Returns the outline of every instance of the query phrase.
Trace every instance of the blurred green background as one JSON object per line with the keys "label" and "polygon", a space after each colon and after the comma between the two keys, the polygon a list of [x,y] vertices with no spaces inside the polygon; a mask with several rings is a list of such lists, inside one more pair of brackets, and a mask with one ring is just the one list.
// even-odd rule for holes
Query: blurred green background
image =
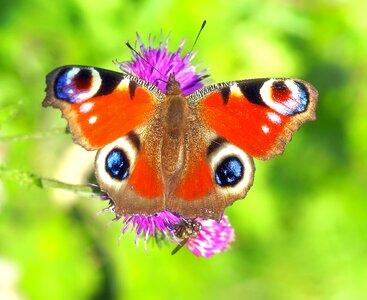
{"label": "blurred green background", "polygon": [[[367,64],[367,2],[335,0],[315,1],[220,1],[125,1],[20,0],[0,2],[0,299],[13,299],[320,299],[367,299],[367,138],[367,91],[366,86]],[[137,251],[132,235],[124,235],[118,245],[122,223],[106,224],[114,217],[110,214],[95,215],[108,204],[100,200],[77,196],[70,192],[38,188],[24,171],[72,183],[87,182],[86,176],[92,169],[93,155],[73,144],[69,135],[46,133],[55,128],[64,128],[66,124],[59,111],[42,108],[46,74],[56,67],[67,64],[84,64],[117,70],[111,60],[128,60],[132,55],[124,44],[127,40],[134,43],[136,30],[146,42],[149,34],[172,33],[170,49],[175,50],[183,37],[187,41],[185,50],[189,50],[204,18],[208,23],[196,46],[198,54],[194,62],[210,68],[211,82],[260,77],[292,77],[305,79],[317,87],[320,94],[316,122],[304,124],[282,156],[266,162],[258,161],[255,183],[246,200],[237,202],[225,211],[236,231],[236,239],[231,250],[210,259],[197,258],[186,249],[171,257],[172,245],[161,248],[149,243],[149,255],[140,247]],[[41,138],[7,139],[3,137],[22,136],[41,132]]]}

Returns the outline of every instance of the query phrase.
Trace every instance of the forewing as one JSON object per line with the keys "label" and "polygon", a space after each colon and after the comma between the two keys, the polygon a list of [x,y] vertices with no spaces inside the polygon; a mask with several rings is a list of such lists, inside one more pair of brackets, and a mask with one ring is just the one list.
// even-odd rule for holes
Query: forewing
{"label": "forewing", "polygon": [[307,82],[296,79],[255,79],[215,84],[201,89],[189,96],[189,101],[196,106],[202,120],[220,136],[240,148],[249,155],[261,159],[269,159],[283,152],[286,144],[290,141],[293,133],[304,122],[315,119],[315,110],[318,94],[315,88]]}
{"label": "forewing", "polygon": [[52,71],[47,77],[46,97],[42,105],[61,109],[63,117],[67,119],[68,126],[73,136],[74,141],[89,150],[98,149],[127,134],[135,128],[145,123],[151,118],[157,105],[162,101],[163,95],[152,85],[133,76],[98,68],[81,66],[65,66]]}

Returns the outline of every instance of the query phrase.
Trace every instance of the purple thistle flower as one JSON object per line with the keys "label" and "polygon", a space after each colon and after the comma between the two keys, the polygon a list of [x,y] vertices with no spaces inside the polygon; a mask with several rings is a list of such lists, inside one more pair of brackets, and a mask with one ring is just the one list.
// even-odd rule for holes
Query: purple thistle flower
{"label": "purple thistle flower", "polygon": [[[144,243],[145,247],[150,236],[157,240],[162,237],[172,241],[179,245],[179,248],[186,243],[188,249],[198,256],[209,257],[217,253],[225,251],[229,248],[229,243],[234,240],[234,235],[233,230],[228,221],[227,217],[223,216],[222,220],[219,223],[213,220],[195,219],[191,220],[187,220],[176,214],[167,211],[157,213],[152,216],[138,215],[117,215],[113,221],[117,221],[123,218],[123,225],[122,234],[125,234],[129,229],[136,232],[136,236],[135,243],[138,245],[140,238],[144,237]],[[127,73],[132,73],[144,80],[158,87],[164,92],[166,92],[166,83],[170,74],[174,73],[184,95],[188,95],[195,91],[203,86],[202,80],[210,76],[204,73],[208,70],[206,69],[196,73],[196,66],[190,65],[194,55],[190,52],[181,58],[181,52],[185,43],[182,42],[177,50],[172,53],[167,50],[168,48],[169,36],[164,43],[161,36],[158,48],[154,48],[154,39],[148,38],[148,46],[144,45],[139,35],[137,33],[137,42],[140,49],[132,51],[133,57],[131,61],[121,62],[116,62],[119,66],[121,70]],[[108,211],[116,213],[112,200],[110,206],[102,211]]]}
{"label": "purple thistle flower", "polygon": [[168,51],[169,36],[164,43],[161,35],[161,37],[158,49],[153,47],[154,41],[149,36],[147,48],[143,43],[139,35],[137,33],[137,41],[140,51],[132,52],[133,57],[131,61],[129,61],[118,63],[121,70],[127,73],[132,73],[144,80],[157,86],[161,91],[166,92],[166,82],[170,74],[175,73],[175,78],[180,84],[181,89],[184,95],[188,95],[195,91],[203,86],[202,80],[208,77],[210,75],[204,74],[207,70],[207,68],[197,73],[196,70],[196,66],[191,65],[191,62],[196,55],[190,52],[181,58],[181,52],[186,42],[182,41],[178,49],[172,53]]}
{"label": "purple thistle flower", "polygon": [[[122,234],[124,234],[129,230],[136,233],[135,243],[138,245],[140,238],[144,237],[144,242],[145,248],[149,237],[153,237],[159,239],[163,235],[164,238],[167,238],[176,242],[177,240],[175,236],[175,227],[180,223],[182,219],[179,215],[166,211],[157,213],[152,216],[139,215],[117,214],[112,200],[110,200],[110,205],[106,208],[100,211],[98,215],[107,211],[116,214],[116,217],[111,221],[113,222],[118,221],[122,219],[123,226],[122,230]],[[101,195],[100,198],[106,200],[106,195]]]}
{"label": "purple thistle flower", "polygon": [[120,216],[115,219],[116,221],[123,217],[123,225],[122,234],[126,233],[126,231],[130,228],[131,231],[136,231],[136,236],[135,241],[136,245],[138,245],[140,238],[144,236],[144,243],[145,249],[147,249],[146,245],[149,238],[150,237],[160,238],[158,236],[163,234],[165,238],[171,239],[172,236],[174,236],[174,226],[180,221],[180,217],[178,215],[168,212],[161,212],[152,216],[138,215],[126,215]]}
{"label": "purple thistle flower", "polygon": [[196,219],[197,222],[201,223],[201,229],[199,233],[195,238],[189,239],[186,243],[187,248],[197,256],[202,256],[208,258],[212,256],[217,253],[224,252],[230,248],[229,244],[235,240],[234,231],[227,217],[223,216],[220,222],[216,222],[215,220],[207,219]]}

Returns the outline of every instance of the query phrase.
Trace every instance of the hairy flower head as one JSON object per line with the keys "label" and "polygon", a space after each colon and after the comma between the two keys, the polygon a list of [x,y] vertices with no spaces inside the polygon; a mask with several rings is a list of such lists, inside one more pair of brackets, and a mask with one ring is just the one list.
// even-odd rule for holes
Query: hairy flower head
{"label": "hairy flower head", "polygon": [[166,82],[170,74],[175,73],[175,78],[180,84],[181,89],[184,95],[188,95],[195,91],[203,86],[202,80],[210,75],[205,74],[207,69],[197,72],[197,67],[190,64],[195,56],[192,51],[181,57],[181,53],[185,43],[183,40],[175,52],[168,51],[169,36],[164,42],[161,36],[158,48],[154,47],[154,39],[149,38],[147,46],[146,47],[137,33],[137,44],[138,48],[132,52],[133,57],[131,61],[129,61],[118,63],[121,70],[127,73],[132,73],[144,80],[158,87],[161,91],[166,92]]}

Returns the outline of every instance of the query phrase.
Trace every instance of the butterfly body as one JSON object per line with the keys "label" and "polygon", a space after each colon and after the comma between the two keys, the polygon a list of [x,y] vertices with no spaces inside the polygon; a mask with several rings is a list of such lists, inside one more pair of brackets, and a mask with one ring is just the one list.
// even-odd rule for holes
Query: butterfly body
{"label": "butterfly body", "polygon": [[161,155],[162,169],[162,173],[165,177],[169,177],[173,176],[183,168],[184,147],[185,139],[185,133],[188,132],[188,120],[189,112],[187,100],[181,92],[179,84],[172,74],[167,84],[167,93],[165,101],[162,103],[163,109],[162,117],[157,119],[162,121],[162,140]]}
{"label": "butterfly body", "polygon": [[47,95],[42,105],[60,108],[67,121],[75,142],[89,150],[98,150],[95,165],[95,174],[101,189],[108,193],[115,205],[116,212],[120,214],[141,214],[150,215],[167,210],[178,213],[185,218],[210,218],[219,220],[225,207],[244,197],[253,183],[254,166],[252,157],[267,159],[282,153],[292,134],[305,121],[314,119],[317,92],[312,86],[302,80],[282,79],[263,79],[236,81],[210,85],[187,96],[183,94],[179,84],[173,73],[169,76],[165,93],[147,82],[133,76],[97,68],[80,66],[65,66],[51,72],[47,78]]}

